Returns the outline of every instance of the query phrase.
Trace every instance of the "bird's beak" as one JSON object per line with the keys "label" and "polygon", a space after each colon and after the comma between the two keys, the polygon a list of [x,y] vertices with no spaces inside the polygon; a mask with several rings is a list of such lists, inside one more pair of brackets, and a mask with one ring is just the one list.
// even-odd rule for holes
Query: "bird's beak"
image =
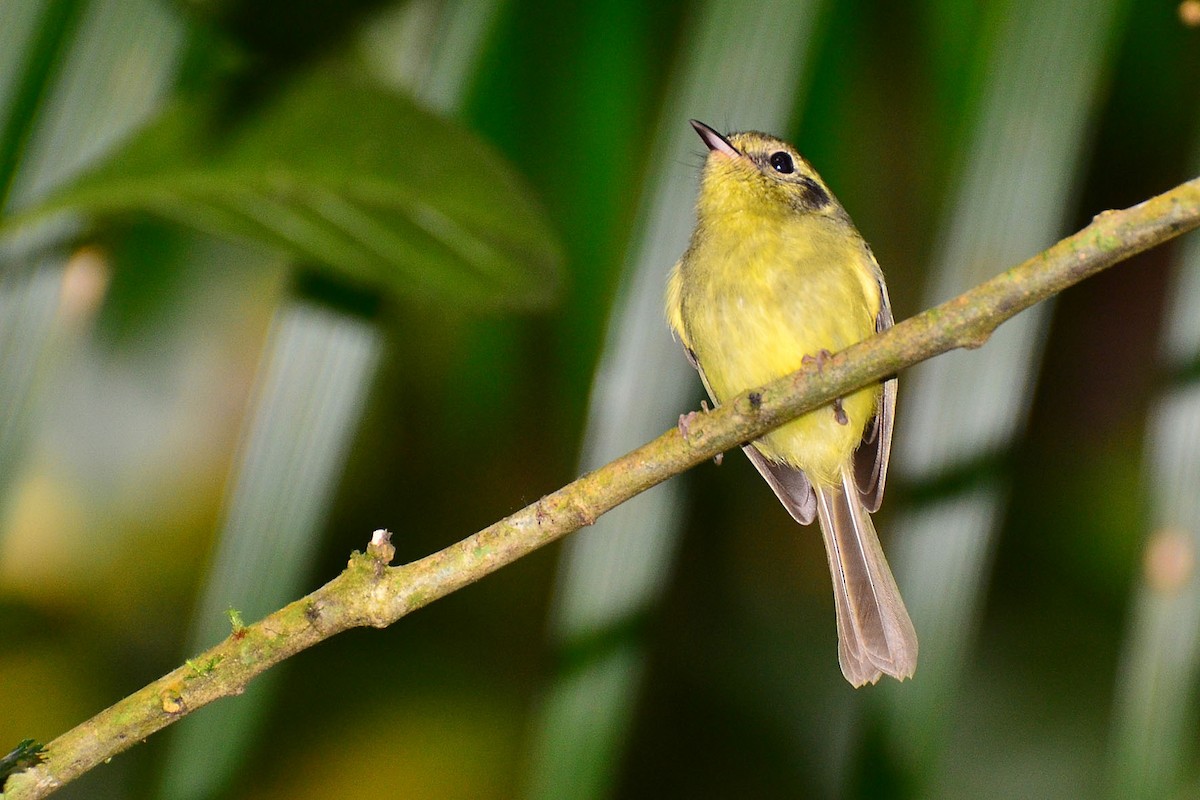
{"label": "bird's beak", "polygon": [[709,126],[692,118],[690,123],[711,151],[722,154],[728,157],[738,157],[742,155],[724,136]]}

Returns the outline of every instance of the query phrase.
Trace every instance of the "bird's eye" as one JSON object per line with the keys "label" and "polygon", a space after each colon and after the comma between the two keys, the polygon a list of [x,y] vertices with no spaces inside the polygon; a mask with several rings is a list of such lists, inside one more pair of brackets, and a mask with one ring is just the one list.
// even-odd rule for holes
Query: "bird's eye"
{"label": "bird's eye", "polygon": [[769,162],[773,169],[782,174],[790,174],[796,171],[792,157],[787,152],[781,151],[777,151],[769,156]]}

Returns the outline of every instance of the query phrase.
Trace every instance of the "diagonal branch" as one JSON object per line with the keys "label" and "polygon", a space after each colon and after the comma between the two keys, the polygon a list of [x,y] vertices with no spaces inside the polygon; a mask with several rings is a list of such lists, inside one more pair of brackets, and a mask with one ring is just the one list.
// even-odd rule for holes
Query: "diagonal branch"
{"label": "diagonal branch", "polygon": [[1122,260],[1200,226],[1200,181],[1199,177],[1129,209],[1102,213],[1087,227],[1032,258],[969,291],[832,357],[819,370],[807,367],[692,420],[686,438],[675,429],[465,539],[414,563],[389,567],[394,552],[385,533],[378,531],[366,554],[353,554],[346,570],[323,587],[250,626],[236,628],[223,642],[49,743],[46,762],[10,778],[4,800],[41,798],[144,738],[218,698],[240,694],[249,681],[277,663],[350,627],[386,625],[585,525],[639,493],[725,451],[750,441],[802,414],[921,361],[953,349],[980,347],[1000,324],[1021,311]]}

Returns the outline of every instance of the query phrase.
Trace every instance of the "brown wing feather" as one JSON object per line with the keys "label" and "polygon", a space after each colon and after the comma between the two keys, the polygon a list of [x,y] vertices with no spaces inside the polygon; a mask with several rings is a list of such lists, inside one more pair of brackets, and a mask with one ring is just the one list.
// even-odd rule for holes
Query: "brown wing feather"
{"label": "brown wing feather", "polygon": [[800,470],[770,461],[751,445],[745,445],[743,450],[747,456],[773,490],[782,504],[798,523],[805,525],[811,524],[817,516],[817,500],[813,489],[805,474]]}
{"label": "brown wing feather", "polygon": [[[862,441],[854,454],[854,478],[862,502],[869,512],[876,512],[882,503],[889,461],[897,391],[897,379],[893,377],[884,382],[876,416],[867,424]],[[893,326],[894,322],[886,286],[880,279],[881,306],[876,321],[876,333],[880,332]]]}

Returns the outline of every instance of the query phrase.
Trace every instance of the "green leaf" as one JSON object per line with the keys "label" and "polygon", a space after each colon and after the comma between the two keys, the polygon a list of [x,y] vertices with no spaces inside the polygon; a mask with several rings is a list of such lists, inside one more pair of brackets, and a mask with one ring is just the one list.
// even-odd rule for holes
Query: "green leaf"
{"label": "green leaf", "polygon": [[466,305],[539,307],[553,299],[558,283],[559,247],[533,196],[514,171],[481,140],[387,89],[325,71],[298,85],[235,127],[219,129],[207,103],[177,103],[98,169],[41,204],[0,223],[0,236],[56,212],[77,211],[98,215],[145,210],[220,235],[246,238],[283,250],[296,259],[386,292]]}

